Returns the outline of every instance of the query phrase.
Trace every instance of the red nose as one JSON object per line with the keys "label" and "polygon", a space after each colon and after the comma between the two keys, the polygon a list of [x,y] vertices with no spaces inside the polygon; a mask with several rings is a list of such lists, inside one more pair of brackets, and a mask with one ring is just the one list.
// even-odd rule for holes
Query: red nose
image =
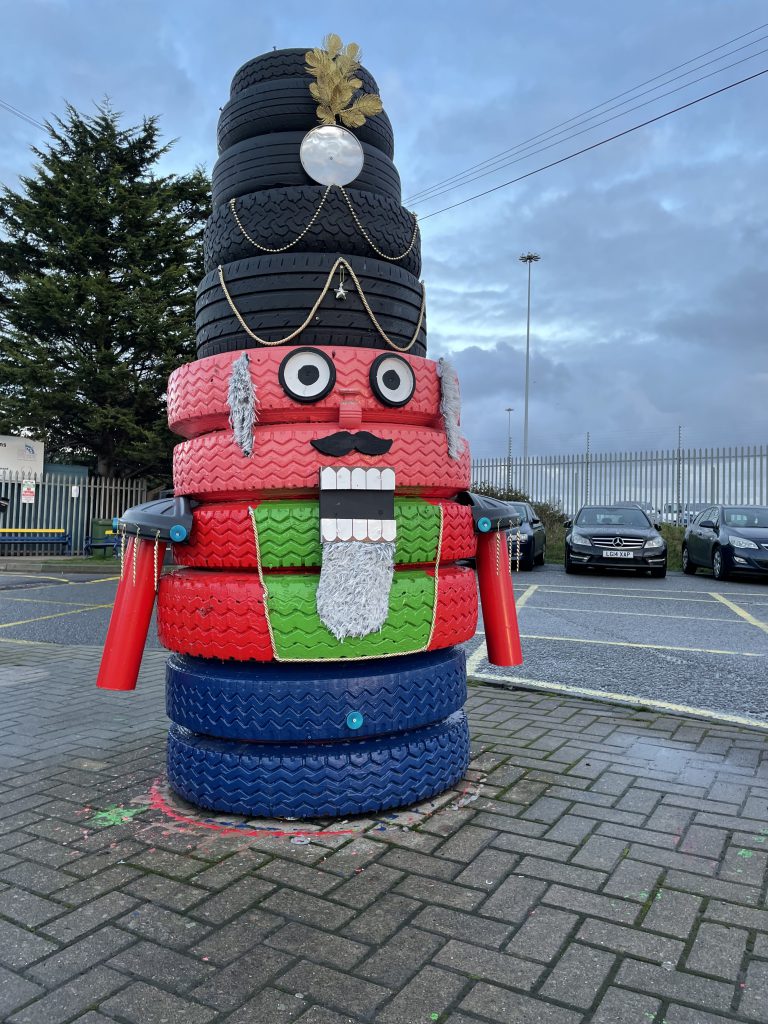
{"label": "red nose", "polygon": [[359,393],[354,389],[341,389],[341,399],[339,407],[339,423],[342,428],[347,430],[354,431],[360,427],[362,420],[362,409],[359,400]]}

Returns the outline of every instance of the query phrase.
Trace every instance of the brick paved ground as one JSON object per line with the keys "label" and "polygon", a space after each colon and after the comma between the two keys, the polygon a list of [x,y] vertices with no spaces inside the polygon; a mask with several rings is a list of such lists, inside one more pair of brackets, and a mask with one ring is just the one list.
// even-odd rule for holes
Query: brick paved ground
{"label": "brick paved ground", "polygon": [[768,734],[540,693],[474,688],[470,700],[475,756],[469,786],[414,816],[349,823],[352,835],[316,838],[304,845],[238,830],[225,833],[174,820],[158,809],[145,810],[149,788],[163,770],[162,653],[148,652],[136,694],[100,693],[94,689],[95,649],[4,643],[0,645],[0,694],[4,708],[0,764],[0,1018],[10,1024],[140,1024],[226,1022],[237,1024],[380,1022],[388,1024],[519,1022],[527,1024],[721,1024],[726,1021],[768,1021]]}

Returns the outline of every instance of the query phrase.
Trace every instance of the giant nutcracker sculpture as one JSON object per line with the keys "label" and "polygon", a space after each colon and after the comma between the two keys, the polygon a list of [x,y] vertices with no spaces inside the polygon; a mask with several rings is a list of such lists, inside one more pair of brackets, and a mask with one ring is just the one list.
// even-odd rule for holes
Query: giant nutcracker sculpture
{"label": "giant nutcracker sculpture", "polygon": [[[417,219],[401,206],[391,126],[356,46],[329,35],[322,49],[273,51],[251,60],[237,72],[219,120],[219,157],[213,172],[213,211],[206,228],[207,275],[199,285],[196,318],[198,360],[175,370],[168,384],[168,424],[185,439],[174,452],[174,498],[129,509],[119,521],[124,540],[123,568],[97,685],[113,689],[134,688],[156,594],[159,639],[173,652],[167,664],[168,778],[179,795],[203,807],[247,815],[308,817],[374,811],[431,797],[459,781],[469,760],[464,643],[477,629],[477,588],[468,560],[476,559],[489,657],[496,665],[521,662],[506,542],[510,506],[469,493],[469,451],[459,432],[459,386],[450,364],[426,359],[426,322]],[[169,541],[179,569],[160,577],[159,568]]]}

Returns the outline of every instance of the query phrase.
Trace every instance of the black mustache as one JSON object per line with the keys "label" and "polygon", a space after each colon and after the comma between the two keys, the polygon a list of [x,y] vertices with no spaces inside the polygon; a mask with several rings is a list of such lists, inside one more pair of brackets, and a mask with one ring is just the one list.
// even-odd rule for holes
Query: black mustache
{"label": "black mustache", "polygon": [[380,438],[366,431],[361,431],[354,433],[346,431],[340,431],[322,438],[314,439],[309,443],[324,455],[341,457],[355,451],[362,454],[374,456],[387,453],[391,448],[393,440]]}

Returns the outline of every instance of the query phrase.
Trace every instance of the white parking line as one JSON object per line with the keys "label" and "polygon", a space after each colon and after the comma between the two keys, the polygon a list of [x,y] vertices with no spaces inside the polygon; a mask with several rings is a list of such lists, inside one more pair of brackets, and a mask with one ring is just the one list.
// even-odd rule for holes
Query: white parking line
{"label": "white parking line", "polygon": [[631,616],[638,617],[657,617],[667,619],[691,620],[704,623],[717,622],[724,622],[733,625],[745,624],[728,616],[701,616],[672,614],[666,611],[655,613],[622,611],[615,609],[594,609],[580,608],[576,606],[533,606],[531,610],[543,612],[555,611],[560,612],[574,612],[578,614]]}
{"label": "white parking line", "polygon": [[720,713],[687,705],[658,700],[640,695],[624,694],[538,680],[515,676],[507,676],[491,673],[483,673],[472,676],[474,681],[501,682],[524,688],[587,697],[600,701],[625,705],[638,705],[660,711],[684,714],[709,720],[764,730],[768,730],[768,723],[746,717],[724,713]]}
{"label": "white parking line", "polygon": [[[484,638],[467,661],[467,674],[475,670],[476,666],[487,656],[487,647]],[[516,599],[515,604],[516,610],[519,611],[538,588],[537,584],[529,584],[523,594]],[[475,633],[484,637],[486,633]]]}

